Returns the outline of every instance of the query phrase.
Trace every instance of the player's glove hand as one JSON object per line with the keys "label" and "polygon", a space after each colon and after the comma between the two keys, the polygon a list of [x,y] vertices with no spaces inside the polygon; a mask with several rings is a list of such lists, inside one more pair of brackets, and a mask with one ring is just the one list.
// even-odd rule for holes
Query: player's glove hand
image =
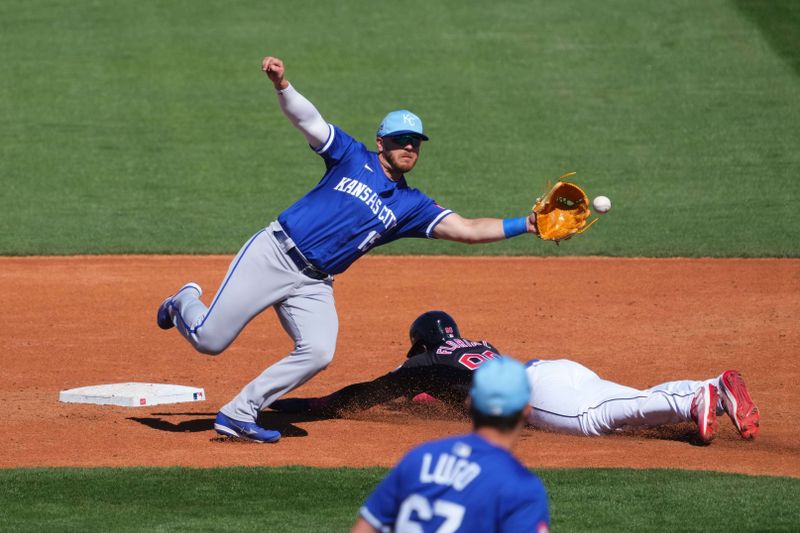
{"label": "player's glove hand", "polygon": [[561,176],[556,184],[552,186],[548,192],[537,200],[533,207],[531,219],[535,221],[536,234],[542,239],[554,241],[558,245],[560,241],[570,239],[575,235],[582,233],[592,225],[597,219],[587,223],[590,212],[588,197],[580,187],[563,179],[575,175],[575,171]]}

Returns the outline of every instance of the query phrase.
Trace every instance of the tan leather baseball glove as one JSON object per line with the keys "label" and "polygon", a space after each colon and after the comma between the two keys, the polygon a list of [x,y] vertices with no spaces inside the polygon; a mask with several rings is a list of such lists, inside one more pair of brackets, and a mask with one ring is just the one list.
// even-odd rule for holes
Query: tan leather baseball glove
{"label": "tan leather baseball glove", "polygon": [[548,192],[537,200],[533,207],[539,237],[545,240],[551,240],[557,244],[583,232],[591,226],[597,219],[587,223],[590,213],[589,200],[584,191],[576,184],[563,180],[577,173],[571,172],[561,176],[556,184],[552,186]]}

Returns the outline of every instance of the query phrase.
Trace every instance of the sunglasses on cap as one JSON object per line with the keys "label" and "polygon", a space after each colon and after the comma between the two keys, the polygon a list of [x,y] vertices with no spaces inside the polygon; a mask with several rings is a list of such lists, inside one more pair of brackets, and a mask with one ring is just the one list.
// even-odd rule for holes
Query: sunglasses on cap
{"label": "sunglasses on cap", "polygon": [[413,148],[418,148],[423,140],[419,137],[414,135],[406,134],[403,135],[384,137],[397,146],[404,147],[411,144]]}

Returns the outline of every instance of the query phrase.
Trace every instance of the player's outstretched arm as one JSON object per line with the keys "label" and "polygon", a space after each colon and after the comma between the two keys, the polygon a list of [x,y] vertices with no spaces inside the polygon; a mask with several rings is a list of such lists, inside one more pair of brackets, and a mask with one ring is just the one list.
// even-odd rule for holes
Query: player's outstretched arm
{"label": "player's outstretched arm", "polygon": [[494,242],[525,233],[532,233],[537,234],[534,215],[510,219],[482,218],[470,219],[462,217],[456,213],[452,213],[441,221],[434,229],[432,234],[437,238],[471,244]]}
{"label": "player's outstretched arm", "polygon": [[261,68],[273,84],[277,92],[278,100],[282,110],[290,121],[305,137],[310,145],[315,149],[322,147],[330,136],[330,127],[313,104],[295,89],[291,85],[285,77],[285,68],[283,62],[279,58],[268,56],[263,59]]}

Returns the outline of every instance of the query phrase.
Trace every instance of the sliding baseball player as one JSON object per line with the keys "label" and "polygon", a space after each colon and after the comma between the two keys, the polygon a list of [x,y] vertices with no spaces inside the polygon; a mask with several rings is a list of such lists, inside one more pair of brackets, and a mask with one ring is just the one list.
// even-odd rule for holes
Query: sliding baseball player
{"label": "sliding baseball player", "polygon": [[[529,424],[537,428],[578,435],[597,436],[632,427],[652,427],[683,422],[696,423],[699,438],[706,443],[713,441],[718,427],[717,414],[727,413],[744,439],[752,439],[758,434],[760,414],[740,373],[735,370],[727,370],[718,376],[704,380],[683,380],[667,382],[642,390],[605,380],[583,365],[567,359],[549,360],[534,359],[525,365],[531,388]],[[471,383],[472,373],[486,361],[501,357],[500,352],[488,341],[475,341],[461,337],[457,324],[448,314],[441,311],[430,311],[417,318],[410,327],[411,348],[407,359],[400,367],[372,381],[351,385],[322,398],[295,398],[280,400],[271,405],[272,409],[285,412],[305,412],[322,416],[339,416],[353,410],[360,410],[401,397],[411,398],[423,393],[456,407],[462,407]]]}

